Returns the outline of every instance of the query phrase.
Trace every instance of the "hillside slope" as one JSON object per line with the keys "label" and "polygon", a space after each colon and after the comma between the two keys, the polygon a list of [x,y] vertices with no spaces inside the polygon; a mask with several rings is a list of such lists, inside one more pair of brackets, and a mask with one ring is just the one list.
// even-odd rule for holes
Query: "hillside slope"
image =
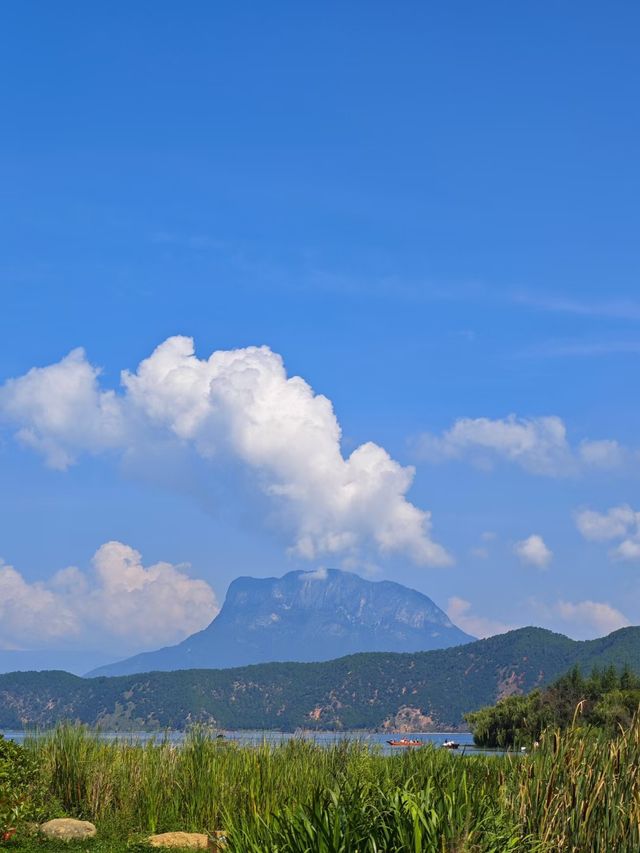
{"label": "hillside slope", "polygon": [[463,713],[494,703],[498,698],[551,682],[577,663],[587,672],[594,666],[629,664],[634,671],[640,674],[640,628],[624,628],[602,639],[580,642],[539,628],[525,628],[458,647],[414,654],[367,653],[320,663],[274,663],[224,670],[189,670],[107,678],[84,679],[61,672],[17,673],[0,676],[0,728],[49,727],[65,718],[109,729],[142,729],[183,728],[197,720],[220,727],[294,730],[299,727],[310,729],[391,728],[404,729],[455,728],[463,725]]}

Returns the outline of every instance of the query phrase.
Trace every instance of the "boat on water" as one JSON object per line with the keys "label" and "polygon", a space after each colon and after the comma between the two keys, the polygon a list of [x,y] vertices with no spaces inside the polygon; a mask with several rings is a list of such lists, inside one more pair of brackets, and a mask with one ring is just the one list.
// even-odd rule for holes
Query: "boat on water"
{"label": "boat on water", "polygon": [[395,747],[419,747],[423,745],[423,741],[416,739],[411,739],[405,737],[395,740],[388,740],[387,742],[390,746]]}
{"label": "boat on water", "polygon": [[443,741],[442,747],[448,749],[458,749],[460,744],[450,739]]}

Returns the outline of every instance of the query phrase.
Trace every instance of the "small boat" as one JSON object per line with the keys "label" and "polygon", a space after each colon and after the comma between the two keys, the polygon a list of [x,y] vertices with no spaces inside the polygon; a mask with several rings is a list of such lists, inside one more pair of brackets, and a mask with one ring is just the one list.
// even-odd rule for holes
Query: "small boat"
{"label": "small boat", "polygon": [[423,741],[416,739],[409,739],[405,737],[397,740],[388,740],[387,742],[390,746],[395,747],[419,747],[423,745]]}
{"label": "small boat", "polygon": [[460,744],[450,739],[443,741],[442,747],[448,749],[458,749]]}

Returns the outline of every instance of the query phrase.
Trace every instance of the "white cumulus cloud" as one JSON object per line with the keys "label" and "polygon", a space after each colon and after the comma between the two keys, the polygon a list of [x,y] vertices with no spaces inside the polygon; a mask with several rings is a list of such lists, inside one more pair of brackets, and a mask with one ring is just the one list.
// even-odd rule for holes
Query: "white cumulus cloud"
{"label": "white cumulus cloud", "polygon": [[189,578],[184,567],[162,562],[145,567],[139,552],[124,543],[113,541],[101,546],[94,555],[90,573],[71,567],[58,571],[47,581],[28,582],[14,567],[0,561],[0,648],[38,649],[50,645],[62,647],[71,642],[80,642],[93,647],[108,645],[114,653],[124,653],[176,642],[208,625],[218,610],[214,592],[205,581]]}
{"label": "white cumulus cloud", "polygon": [[620,466],[626,455],[626,450],[613,440],[584,440],[575,448],[568,442],[566,426],[560,417],[554,416],[519,418],[512,414],[503,419],[477,418],[460,418],[440,435],[424,433],[417,439],[416,450],[419,458],[433,463],[454,459],[466,459],[480,467],[490,468],[497,460],[504,460],[517,465],[530,473],[548,476],[566,476],[587,468],[611,469]]}
{"label": "white cumulus cloud", "polygon": [[617,441],[609,439],[595,440],[584,439],[580,442],[577,452],[579,459],[587,466],[608,470],[620,467],[624,462],[628,454],[626,450]]}
{"label": "white cumulus cloud", "polygon": [[80,633],[80,625],[76,609],[69,606],[65,600],[42,582],[28,583],[16,569],[0,560],[0,648],[4,649],[41,647],[49,642],[75,637]]}
{"label": "white cumulus cloud", "polygon": [[605,636],[614,631],[628,626],[632,623],[626,615],[609,602],[588,599],[573,601],[561,598],[555,601],[541,601],[537,599],[530,599],[529,604],[539,623],[551,629],[581,640]]}
{"label": "white cumulus cloud", "polygon": [[615,608],[607,603],[588,600],[577,602],[570,602],[561,600],[553,608],[554,612],[569,628],[572,635],[582,638],[590,638],[594,636],[601,636],[631,624],[625,615]]}
{"label": "white cumulus cloud", "polygon": [[636,534],[634,538],[625,539],[613,550],[613,556],[620,560],[633,561],[640,560],[640,536]]}
{"label": "white cumulus cloud", "polygon": [[620,540],[610,553],[614,558],[622,560],[635,561],[640,559],[640,512],[636,511],[626,503],[609,509],[605,513],[589,509],[580,510],[575,515],[576,522],[578,529],[585,539],[593,541],[607,541]]}
{"label": "white cumulus cloud", "polygon": [[632,530],[637,529],[640,522],[640,513],[635,512],[629,505],[622,505],[610,509],[604,513],[588,509],[581,510],[576,513],[576,523],[580,532],[586,539],[594,541],[604,541],[624,537]]}
{"label": "white cumulus cloud", "polygon": [[320,567],[315,570],[303,573],[300,577],[301,581],[323,581],[327,580],[328,576],[328,571],[326,567]]}
{"label": "white cumulus cloud", "polygon": [[541,569],[547,568],[553,557],[552,551],[548,548],[541,536],[537,534],[533,534],[525,539],[515,543],[514,547],[514,551],[519,558],[524,562]]}
{"label": "white cumulus cloud", "polygon": [[445,549],[431,538],[431,514],[413,505],[406,496],[414,477],[414,468],[401,466],[382,447],[367,441],[345,458],[340,448],[341,430],[329,399],[315,392],[301,376],[288,377],[281,357],[265,346],[214,352],[207,360],[196,357],[192,338],[178,336],[167,339],[133,372],[123,371],[121,394],[99,388],[99,370],[90,364],[82,350],[76,350],[57,364],[34,369],[0,388],[0,414],[16,426],[18,438],[43,454],[49,465],[65,469],[82,454],[118,449],[124,453],[144,444],[151,430],[192,447],[204,458],[230,458],[246,467],[259,490],[273,501],[293,533],[292,552],[307,559],[334,553],[352,556],[371,546],[381,554],[400,553],[423,565],[446,565],[452,561]]}
{"label": "white cumulus cloud", "polygon": [[65,470],[82,451],[97,452],[121,445],[124,437],[124,425],[120,403],[112,391],[100,391],[98,384],[99,370],[88,363],[83,349],[77,347],[59,362],[44,368],[33,368],[21,378],[8,380],[0,389],[0,413],[4,419],[19,425],[17,435],[20,441],[42,453],[50,467]]}

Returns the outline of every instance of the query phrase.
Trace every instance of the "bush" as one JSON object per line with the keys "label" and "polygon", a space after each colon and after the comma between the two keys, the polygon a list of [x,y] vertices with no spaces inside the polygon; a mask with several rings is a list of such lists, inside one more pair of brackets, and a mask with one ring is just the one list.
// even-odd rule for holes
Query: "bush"
{"label": "bush", "polygon": [[0,840],[23,820],[37,820],[41,818],[44,799],[44,786],[39,765],[35,758],[21,746],[11,741],[5,740],[0,734]]}

